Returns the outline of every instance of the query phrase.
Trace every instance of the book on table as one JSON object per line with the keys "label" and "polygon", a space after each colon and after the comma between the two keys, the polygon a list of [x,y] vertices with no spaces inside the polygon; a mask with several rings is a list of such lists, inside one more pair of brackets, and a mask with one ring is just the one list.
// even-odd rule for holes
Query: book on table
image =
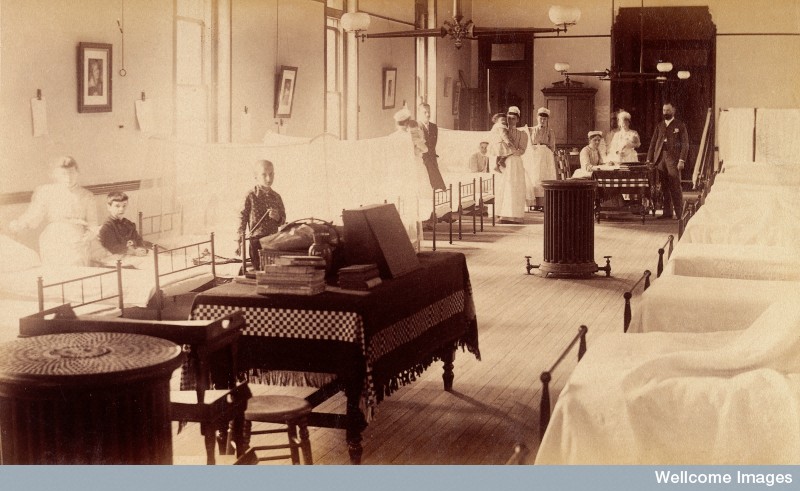
{"label": "book on table", "polygon": [[302,256],[298,255],[296,256],[280,256],[275,258],[275,265],[284,266],[309,266],[322,268],[326,267],[325,259],[319,256]]}

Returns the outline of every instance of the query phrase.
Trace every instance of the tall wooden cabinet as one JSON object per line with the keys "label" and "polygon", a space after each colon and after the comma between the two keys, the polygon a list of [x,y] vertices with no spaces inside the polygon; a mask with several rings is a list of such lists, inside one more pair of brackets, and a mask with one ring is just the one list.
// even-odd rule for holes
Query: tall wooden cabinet
{"label": "tall wooden cabinet", "polygon": [[575,148],[580,149],[587,144],[587,133],[593,130],[595,123],[594,100],[597,89],[583,86],[583,83],[569,80],[557,82],[550,87],[542,89],[545,99],[545,105],[550,111],[549,125],[554,130],[558,148],[570,149]]}

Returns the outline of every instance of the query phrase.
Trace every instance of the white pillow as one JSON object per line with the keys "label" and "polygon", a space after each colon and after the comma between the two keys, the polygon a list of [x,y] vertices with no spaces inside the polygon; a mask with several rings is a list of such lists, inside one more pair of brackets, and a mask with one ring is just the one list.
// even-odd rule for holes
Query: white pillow
{"label": "white pillow", "polygon": [[22,271],[39,267],[41,264],[39,256],[35,251],[23,245],[4,235],[0,234],[0,264],[0,272],[4,273]]}

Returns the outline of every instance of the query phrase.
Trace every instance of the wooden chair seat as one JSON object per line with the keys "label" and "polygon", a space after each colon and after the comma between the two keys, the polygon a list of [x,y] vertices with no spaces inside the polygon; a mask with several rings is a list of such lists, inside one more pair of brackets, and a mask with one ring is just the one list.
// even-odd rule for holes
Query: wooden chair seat
{"label": "wooden chair seat", "polygon": [[[256,464],[261,461],[274,460],[290,458],[294,466],[300,464],[300,451],[302,451],[304,464],[313,465],[313,461],[307,425],[307,416],[312,412],[313,406],[303,398],[279,395],[262,395],[251,398],[245,413],[245,418],[248,423],[255,422],[278,424],[285,427],[275,429],[251,431],[249,435],[257,435],[281,433],[285,432],[288,437],[288,443],[284,444],[264,445],[251,447],[237,460],[235,464]],[[290,453],[285,455],[258,456],[257,451],[288,449]]]}
{"label": "wooden chair seat", "polygon": [[251,399],[245,412],[245,418],[249,421],[254,421],[272,423],[285,423],[310,414],[313,408],[306,400],[298,397],[274,395],[255,396]]}

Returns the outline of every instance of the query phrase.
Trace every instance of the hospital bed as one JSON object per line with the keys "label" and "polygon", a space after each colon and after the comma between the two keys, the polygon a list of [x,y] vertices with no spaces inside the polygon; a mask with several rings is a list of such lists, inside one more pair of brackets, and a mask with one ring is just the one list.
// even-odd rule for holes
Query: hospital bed
{"label": "hospital bed", "polygon": [[[784,292],[793,290],[800,291],[800,281],[737,279],[670,275],[664,274],[642,293],[638,299],[632,317],[626,316],[623,328],[624,332],[647,332],[658,331],[681,332],[702,332],[743,329],[751,323]],[[627,291],[626,302],[630,298]]]}
{"label": "hospital bed", "polygon": [[693,333],[606,334],[595,340],[568,380],[557,401],[536,458],[536,464],[594,464],[707,465],[800,464],[800,424],[796,418],[800,407],[800,342],[797,333],[800,328],[800,299],[795,293],[775,302],[743,330]]}

